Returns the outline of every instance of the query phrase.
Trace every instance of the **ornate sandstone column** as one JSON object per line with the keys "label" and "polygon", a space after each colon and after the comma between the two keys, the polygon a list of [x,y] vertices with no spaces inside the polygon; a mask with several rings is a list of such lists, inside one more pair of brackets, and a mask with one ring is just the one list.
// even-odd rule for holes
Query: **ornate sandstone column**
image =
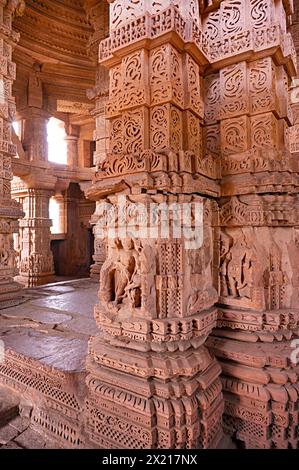
{"label": "ornate sandstone column", "polygon": [[[217,226],[217,206],[213,198],[219,196],[216,161],[212,156],[202,154],[203,92],[201,74],[204,66],[208,64],[208,49],[200,30],[200,15],[197,1],[110,1],[110,37],[100,44],[100,63],[110,70],[109,100],[105,112],[110,128],[109,150],[105,158],[99,160],[94,185],[88,192],[89,198],[107,203],[105,207],[98,205],[99,222],[115,218],[117,234],[106,233],[108,252],[101,272],[99,302],[95,309],[95,316],[101,331],[89,344],[85,432],[91,445],[106,448],[209,448],[217,446],[222,436],[221,421],[223,402],[219,377],[220,367],[205,346],[206,338],[216,324],[217,314],[214,304],[218,298],[213,245],[214,233],[213,225]],[[173,206],[193,210],[188,227],[204,238],[195,245],[188,245],[186,237],[175,232],[179,226]],[[158,233],[131,234],[138,223],[137,210],[147,230],[157,225]],[[158,204],[161,214],[157,219],[154,211]],[[203,213],[203,220],[195,216],[196,211]]]}
{"label": "ornate sandstone column", "polygon": [[[47,125],[49,116],[43,109],[29,107],[19,113],[22,115],[23,135],[22,141],[27,161],[31,161],[30,174],[21,178],[15,178],[13,184],[13,197],[22,204],[25,215],[24,219],[20,222],[20,230],[15,242],[18,253],[19,276],[18,280],[28,287],[32,287],[50,282],[54,273],[53,255],[51,249],[51,234],[50,229],[52,222],[49,217],[49,201],[54,192],[56,178],[47,173],[48,162]],[[42,105],[42,99],[37,100],[38,94],[31,84],[28,96],[28,103]],[[36,98],[33,102],[32,94]]]}
{"label": "ornate sandstone column", "polygon": [[[96,143],[96,150],[94,154],[94,166],[99,165],[106,157],[109,144],[109,122],[105,118],[105,107],[109,97],[109,78],[108,71],[103,66],[99,65],[97,67],[96,84],[95,88],[88,93],[89,98],[95,100],[95,108],[92,113],[95,119],[96,124],[96,128],[94,136]],[[93,225],[94,243],[94,252],[93,259],[94,263],[91,267],[90,274],[92,278],[99,279],[101,269],[106,257],[106,244],[101,235],[100,237],[98,224],[99,220],[96,210],[91,219],[91,224]],[[101,202],[96,202],[97,207]]]}
{"label": "ornate sandstone column", "polygon": [[12,135],[11,125],[15,118],[15,102],[12,96],[12,86],[16,76],[16,70],[15,63],[12,62],[12,51],[19,38],[17,34],[12,30],[12,19],[15,14],[22,14],[25,4],[23,1],[6,1],[0,0],[0,21],[1,25],[0,38],[0,52],[1,56],[0,79],[0,167],[1,171],[0,178],[0,308],[16,305],[21,300],[21,287],[18,283],[14,282],[13,277],[17,274],[15,262],[15,252],[13,246],[13,233],[18,232],[18,218],[22,217],[22,213],[20,205],[11,198],[11,187],[12,173],[11,158],[16,154],[16,149],[12,142]]}
{"label": "ornate sandstone column", "polygon": [[34,164],[41,162],[47,162],[48,160],[47,126],[49,118],[49,114],[45,111],[37,108],[28,107],[19,113],[22,117],[22,124],[23,128],[22,135],[22,143],[26,155],[26,159]]}
{"label": "ornate sandstone column", "polygon": [[[94,33],[91,37],[89,43],[89,56],[97,63],[96,82],[94,89],[88,90],[87,95],[89,99],[94,101],[95,105],[94,109],[92,113],[96,123],[96,129],[94,135],[94,139],[96,143],[96,150],[94,154],[94,165],[96,166],[106,158],[109,141],[109,121],[105,119],[105,107],[109,97],[109,74],[107,69],[98,63],[98,52],[100,43],[109,33],[109,5],[105,2],[98,2],[98,0],[85,0],[85,8],[90,22],[94,29]],[[106,244],[99,234],[97,210],[90,219],[93,226],[94,242],[94,252],[93,259],[94,263],[91,265],[90,274],[91,278],[99,279],[100,275],[100,271],[106,257]]]}
{"label": "ornate sandstone column", "polygon": [[32,287],[51,282],[54,272],[53,257],[50,245],[51,241],[50,229],[52,222],[49,217],[49,200],[53,193],[50,189],[37,189],[29,186],[20,179],[15,179],[13,187],[14,196],[22,205],[25,216],[20,222],[20,227],[16,245],[18,253],[18,262],[19,272],[18,281],[28,287]]}
{"label": "ornate sandstone column", "polygon": [[66,125],[66,131],[67,137],[66,135],[65,139],[67,143],[67,165],[71,167],[78,167],[78,161],[79,157],[78,150],[78,142],[80,130],[80,127],[75,125]]}
{"label": "ornate sandstone column", "polygon": [[209,137],[209,145],[221,150],[221,168],[222,172],[220,210],[219,314],[217,328],[207,342],[211,352],[216,354],[221,364],[225,403],[224,423],[226,430],[249,448],[283,448],[298,447],[298,365],[292,362],[292,340],[297,338],[299,321],[298,296],[298,261],[299,257],[298,228],[298,173],[285,139],[286,131],[293,121],[287,96],[291,78],[296,72],[296,57],[291,36],[287,31],[287,18],[292,12],[292,2],[265,0],[224,0],[216,11],[209,14],[204,21],[204,36],[211,45],[211,59],[214,71],[206,77],[206,132]]}

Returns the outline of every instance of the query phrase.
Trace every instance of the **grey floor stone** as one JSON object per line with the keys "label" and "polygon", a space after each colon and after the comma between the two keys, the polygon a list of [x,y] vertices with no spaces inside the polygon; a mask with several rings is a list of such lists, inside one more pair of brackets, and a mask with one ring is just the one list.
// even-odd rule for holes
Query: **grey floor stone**
{"label": "grey floor stone", "polygon": [[35,431],[30,428],[28,428],[16,438],[15,437],[14,442],[24,448],[31,449],[44,449],[46,445],[46,442],[44,438],[39,434]]}
{"label": "grey floor stone", "polygon": [[4,445],[5,444],[17,437],[19,433],[18,430],[13,427],[9,424],[5,425],[7,426],[1,427],[0,428],[0,444]]}

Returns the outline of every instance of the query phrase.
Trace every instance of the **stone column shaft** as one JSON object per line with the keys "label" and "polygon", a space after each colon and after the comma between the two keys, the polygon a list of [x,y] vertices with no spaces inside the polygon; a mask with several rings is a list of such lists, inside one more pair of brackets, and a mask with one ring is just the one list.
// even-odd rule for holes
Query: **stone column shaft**
{"label": "stone column shaft", "polygon": [[79,126],[68,125],[70,126],[66,126],[66,131],[67,135],[65,139],[67,143],[67,165],[71,167],[78,167],[79,161],[79,150],[78,145],[80,129]]}
{"label": "stone column shaft", "polygon": [[23,136],[22,143],[28,160],[32,162],[47,162],[48,160],[47,126],[49,117],[47,113],[42,110],[35,108],[28,108],[22,112],[19,112],[23,114]]}
{"label": "stone column shaft", "polygon": [[[94,139],[96,143],[96,149],[94,153],[93,160],[94,166],[97,167],[106,157],[109,144],[109,123],[105,118],[105,107],[108,100],[109,92],[109,73],[107,69],[101,65],[97,64],[96,82],[95,87],[87,92],[88,98],[94,102],[95,106],[92,115],[95,119],[96,127],[94,134]],[[98,62],[98,56],[99,44],[109,33],[109,8],[108,3],[102,2],[100,3],[95,0],[86,0],[85,5],[90,23],[94,26],[94,34],[90,37],[89,52],[90,57],[96,62]],[[97,227],[98,220],[97,211],[92,215],[91,224],[93,225],[94,243],[94,248],[93,263],[90,269],[90,276],[95,279],[99,279],[101,269],[106,257],[106,244],[104,239],[100,236]]]}

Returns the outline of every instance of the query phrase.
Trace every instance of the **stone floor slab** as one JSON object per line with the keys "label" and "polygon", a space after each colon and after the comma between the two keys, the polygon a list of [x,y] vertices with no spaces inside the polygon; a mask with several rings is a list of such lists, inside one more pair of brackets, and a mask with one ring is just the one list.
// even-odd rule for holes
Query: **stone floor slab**
{"label": "stone floor slab", "polygon": [[23,448],[13,441],[11,441],[5,445],[2,445],[0,448],[0,450],[6,450],[4,449],[10,450],[14,450],[23,449]]}
{"label": "stone floor slab", "polygon": [[31,449],[44,449],[46,444],[45,439],[39,434],[35,431],[30,428],[29,428],[19,435],[14,441],[19,445],[24,448]]}
{"label": "stone floor slab", "polygon": [[50,296],[46,298],[36,300],[32,300],[31,304],[35,306],[51,308],[65,312],[73,313],[77,313],[87,317],[92,318],[93,316],[94,305],[98,302],[97,289],[88,287],[90,288],[82,290],[81,292],[81,288],[74,292],[69,293],[57,296]]}
{"label": "stone floor slab", "polygon": [[24,432],[30,425],[30,419],[19,416],[17,416],[17,417],[12,420],[8,423],[20,433]]}
{"label": "stone floor slab", "polygon": [[43,364],[59,369],[66,372],[80,372],[85,370],[85,360],[87,353],[87,340],[76,338],[54,335],[50,335],[44,334],[38,331],[25,331],[21,334],[11,335],[2,338],[6,347],[23,355],[39,361]]}
{"label": "stone floor slab", "polygon": [[19,433],[18,430],[8,424],[6,426],[2,427],[0,427],[0,444],[3,445],[7,444],[10,441],[17,437]]}

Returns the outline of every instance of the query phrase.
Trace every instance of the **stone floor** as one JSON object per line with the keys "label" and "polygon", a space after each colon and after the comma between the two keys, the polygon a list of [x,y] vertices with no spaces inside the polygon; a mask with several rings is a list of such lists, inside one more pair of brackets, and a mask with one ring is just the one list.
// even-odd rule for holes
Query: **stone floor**
{"label": "stone floor", "polygon": [[[96,334],[97,329],[93,315],[93,308],[97,301],[98,282],[90,279],[80,279],[48,285],[24,291],[24,302],[18,306],[0,310],[0,340],[4,341],[5,349],[10,349],[28,357],[35,359],[46,365],[71,373],[85,370],[85,361],[87,353],[87,344],[90,336]],[[0,386],[0,449],[40,449],[55,448],[55,444],[51,443],[30,427],[30,419],[20,416],[17,400],[10,392]]]}
{"label": "stone floor", "polygon": [[47,440],[30,427],[30,419],[19,415],[19,399],[11,391],[0,386],[0,450],[7,449],[54,449],[58,446],[53,442]]}
{"label": "stone floor", "polygon": [[[97,301],[98,282],[89,278],[48,285],[33,289],[25,290],[25,302],[18,306],[0,310],[0,339],[4,341],[5,347],[36,359],[42,359],[47,364],[66,370],[74,366],[74,360],[78,362],[85,359],[86,355],[88,338],[96,333],[97,329],[93,315],[93,308]],[[79,363],[75,364],[76,369]]]}

